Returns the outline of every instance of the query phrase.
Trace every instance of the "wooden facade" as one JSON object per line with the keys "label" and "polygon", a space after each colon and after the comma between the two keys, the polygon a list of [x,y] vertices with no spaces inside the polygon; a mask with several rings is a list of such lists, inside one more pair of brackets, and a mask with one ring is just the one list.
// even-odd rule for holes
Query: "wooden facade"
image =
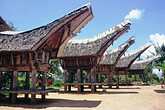
{"label": "wooden facade", "polygon": [[11,30],[10,29],[10,28],[4,20],[3,20],[1,16],[0,17],[0,32],[5,31]]}
{"label": "wooden facade", "polygon": [[[83,28],[93,17],[92,9],[90,4],[87,4],[60,18],[48,24],[38,28],[32,30],[19,33],[15,34],[0,34],[0,43],[1,41],[0,48],[0,77],[2,72],[11,72],[12,76],[11,81],[12,79],[10,90],[0,90],[0,93],[6,93],[6,92],[11,94],[10,96],[12,103],[16,102],[17,93],[20,93],[25,94],[25,97],[28,98],[28,94],[31,94],[31,103],[35,103],[36,99],[36,94],[40,94],[42,95],[42,99],[45,99],[45,95],[51,90],[46,90],[46,75],[51,69],[51,65],[49,64],[50,60],[54,59],[58,59],[58,55],[59,57],[63,51],[64,47],[68,40],[75,36],[77,32],[80,32],[81,28]],[[18,77],[18,72],[26,72],[26,90],[19,90],[17,89]],[[37,90],[36,87],[36,73],[41,71],[42,75],[42,90]],[[31,79],[31,89],[30,86],[30,77]]]}

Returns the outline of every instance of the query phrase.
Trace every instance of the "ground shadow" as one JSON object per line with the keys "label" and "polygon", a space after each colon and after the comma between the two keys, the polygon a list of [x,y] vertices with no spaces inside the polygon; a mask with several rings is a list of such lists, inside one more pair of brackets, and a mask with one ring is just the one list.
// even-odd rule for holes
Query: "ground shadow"
{"label": "ground shadow", "polygon": [[7,98],[5,99],[3,98],[2,100],[0,97],[0,106],[16,107],[25,108],[40,109],[51,107],[83,107],[88,108],[97,107],[101,102],[102,101],[81,100],[75,100],[59,99],[45,99],[45,101],[40,100],[42,99],[37,99],[36,104],[32,105],[29,103],[30,101],[29,99],[28,101],[23,98],[19,98],[17,99],[17,103],[15,104],[11,104],[11,103]]}
{"label": "ground shadow", "polygon": [[157,93],[165,93],[165,90],[153,90]]}
{"label": "ground shadow", "polygon": [[[98,91],[96,92],[91,94],[93,94],[138,94],[138,92],[133,92],[135,91],[130,92],[129,90],[129,92],[125,91]],[[60,91],[59,94],[90,94],[92,93],[90,92],[92,91],[85,91],[78,93],[77,91],[73,91],[69,92]]]}

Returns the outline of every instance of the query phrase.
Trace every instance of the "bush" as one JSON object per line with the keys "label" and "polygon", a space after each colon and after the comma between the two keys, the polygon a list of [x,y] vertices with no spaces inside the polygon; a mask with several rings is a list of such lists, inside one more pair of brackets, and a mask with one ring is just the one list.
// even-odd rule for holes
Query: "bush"
{"label": "bush", "polygon": [[63,81],[59,80],[56,80],[53,82],[53,86],[55,86],[59,87],[60,85],[59,84]]}

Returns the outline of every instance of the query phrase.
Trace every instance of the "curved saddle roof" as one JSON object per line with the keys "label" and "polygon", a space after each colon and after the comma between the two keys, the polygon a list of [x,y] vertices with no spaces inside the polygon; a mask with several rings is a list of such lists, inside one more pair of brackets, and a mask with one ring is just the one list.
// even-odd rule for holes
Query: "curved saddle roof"
{"label": "curved saddle roof", "polygon": [[159,55],[155,56],[154,56],[144,60],[138,61],[136,61],[131,65],[130,70],[144,70],[150,63],[156,59],[162,57]]}
{"label": "curved saddle roof", "polygon": [[62,55],[62,57],[77,56],[83,56],[92,55],[96,55],[99,51],[103,50],[105,46],[112,44],[114,40],[115,40],[124,33],[127,32],[130,27],[131,23],[130,20],[126,20],[124,21],[118,25],[108,30],[107,31],[93,37],[88,39],[72,39],[68,41],[65,47],[64,51]]}
{"label": "curved saddle roof", "polygon": [[[0,33],[0,52],[15,51],[33,51],[37,49],[38,47],[38,43],[40,45],[42,40],[42,42],[46,40],[51,36],[63,26],[80,15],[81,14],[85,13],[86,11],[91,10],[91,7],[90,3],[88,4],[83,6],[77,9],[70,13],[69,13],[62,17],[48,24],[31,30],[22,32],[21,33],[9,34],[11,33],[6,34],[4,33]],[[89,17],[87,22],[91,20],[91,17],[89,20]],[[85,15],[91,14],[89,12]],[[36,48],[33,47],[37,46]],[[77,32],[73,33],[76,34],[76,33]],[[80,27],[81,28],[84,26]],[[91,11],[90,12],[92,13]]]}
{"label": "curved saddle roof", "polygon": [[117,62],[125,52],[135,41],[135,37],[132,37],[123,44],[116,48],[106,52],[104,54],[102,57],[101,62],[100,60],[100,65],[112,65],[117,63]]}
{"label": "curved saddle roof", "polygon": [[119,61],[118,60],[117,67],[120,68],[124,67],[129,68],[136,59],[147,49],[151,46],[151,45],[150,41],[149,43],[147,43],[135,50],[129,53],[124,56],[123,55]]}

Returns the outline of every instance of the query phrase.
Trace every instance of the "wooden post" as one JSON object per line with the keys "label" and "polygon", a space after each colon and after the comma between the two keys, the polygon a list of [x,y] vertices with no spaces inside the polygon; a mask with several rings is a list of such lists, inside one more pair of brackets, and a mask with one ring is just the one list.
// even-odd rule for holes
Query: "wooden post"
{"label": "wooden post", "polygon": [[[112,75],[110,74],[108,74],[108,82],[111,83],[112,81]],[[110,84],[108,84],[109,88],[112,88],[112,85]]]}
{"label": "wooden post", "polygon": [[77,82],[80,83],[81,83],[81,70],[79,69],[77,69]]}
{"label": "wooden post", "polygon": [[[30,71],[27,71],[26,74],[25,87],[26,90],[28,90],[30,86],[29,84],[30,76]],[[25,94],[25,99],[28,99],[28,94]]]}
{"label": "wooden post", "polygon": [[[47,75],[47,72],[43,72],[42,75],[43,73],[42,78],[42,90],[45,90],[46,88]],[[42,95],[42,100],[44,100],[46,95],[44,95],[46,94]]]}
{"label": "wooden post", "polygon": [[[91,83],[95,83],[96,83],[96,67],[93,67],[91,70]],[[91,92],[93,92],[91,93],[96,92],[96,85],[94,85],[92,84],[91,87]]]}
{"label": "wooden post", "polygon": [[31,94],[31,104],[35,104],[36,102],[36,94]]}
{"label": "wooden post", "polygon": [[[64,69],[64,83],[67,83],[67,69]],[[67,92],[67,85],[64,85],[64,92]]]}
{"label": "wooden post", "polygon": [[128,74],[126,72],[125,79],[126,85],[128,85],[128,78],[127,80]]}
{"label": "wooden post", "polygon": [[96,83],[96,67],[93,67],[91,70],[91,83]]}
{"label": "wooden post", "polygon": [[116,88],[119,88],[119,74],[117,74],[116,77],[117,81],[117,85]]}
{"label": "wooden post", "polygon": [[[77,69],[77,81],[78,83],[82,83],[81,74],[82,71],[79,69]],[[82,86],[80,85],[78,85],[78,92],[81,92],[82,90]]]}
{"label": "wooden post", "polygon": [[88,77],[88,83],[91,83],[91,75],[90,71],[87,71]]}
{"label": "wooden post", "polygon": [[2,71],[0,71],[0,91],[2,86],[1,85],[1,77]]}
{"label": "wooden post", "polygon": [[[68,70],[68,82],[71,83],[73,82],[73,78],[70,70]],[[68,85],[68,90],[70,93],[71,89],[71,85]]]}
{"label": "wooden post", "polygon": [[67,83],[67,69],[64,69],[64,83]]}
{"label": "wooden post", "polygon": [[37,71],[36,70],[32,70],[31,83],[31,88],[32,90],[36,90],[36,75]]}
{"label": "wooden post", "polygon": [[[36,75],[37,71],[36,70],[32,70],[32,74],[31,78],[32,76],[31,81],[31,88],[32,90],[36,90]],[[31,94],[31,104],[35,104],[36,102],[36,94]]]}
{"label": "wooden post", "polygon": [[136,81],[136,73],[134,76],[134,80]]}
{"label": "wooden post", "polygon": [[[98,74],[98,82],[101,83],[101,74]],[[102,88],[102,85],[99,85],[99,88]]]}
{"label": "wooden post", "polygon": [[[13,72],[13,82],[12,87],[13,85],[12,90],[14,90],[16,91],[17,90],[18,76],[18,72],[19,71],[15,70]],[[12,103],[16,103],[17,95],[17,93],[12,93]]]}

